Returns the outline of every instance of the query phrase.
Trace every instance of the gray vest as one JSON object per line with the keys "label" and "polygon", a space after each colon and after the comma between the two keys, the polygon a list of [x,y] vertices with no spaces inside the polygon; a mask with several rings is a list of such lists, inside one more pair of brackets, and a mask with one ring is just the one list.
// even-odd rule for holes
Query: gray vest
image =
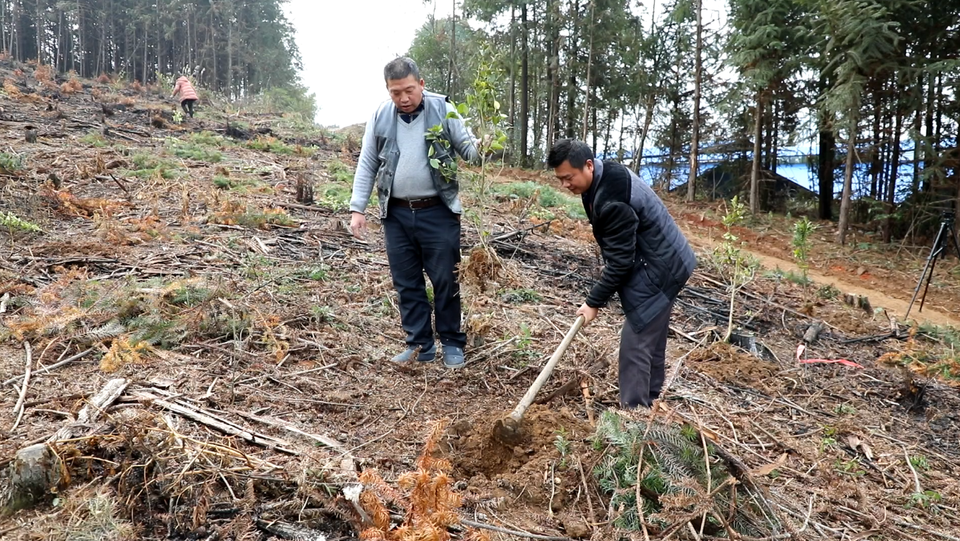
{"label": "gray vest", "polygon": [[[376,184],[381,218],[385,218],[399,158],[399,148],[397,142],[397,110],[392,101],[387,101],[378,110],[375,118],[374,129],[376,148],[380,166],[376,176]],[[424,110],[421,114],[424,118],[424,128],[428,129],[438,124],[444,124],[444,136],[448,141],[452,141],[446,117],[448,99],[444,96],[427,91],[423,91]],[[462,210],[458,196],[459,186],[456,178],[443,178],[437,169],[430,167],[432,180],[438,194],[450,210],[459,214]],[[453,144],[448,148],[438,143],[433,143],[435,153],[433,157],[444,163],[455,162]],[[429,160],[426,154],[422,159]]]}

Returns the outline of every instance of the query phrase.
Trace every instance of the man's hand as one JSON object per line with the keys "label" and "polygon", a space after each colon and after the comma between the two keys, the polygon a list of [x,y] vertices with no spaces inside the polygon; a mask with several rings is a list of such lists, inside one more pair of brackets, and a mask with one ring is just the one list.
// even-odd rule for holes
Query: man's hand
{"label": "man's hand", "polygon": [[598,308],[591,307],[586,304],[584,304],[577,310],[576,315],[584,317],[584,326],[588,325],[592,321],[597,317],[599,310]]}
{"label": "man's hand", "polygon": [[366,225],[365,214],[357,212],[352,212],[350,230],[354,237],[361,240],[365,238],[367,228]]}

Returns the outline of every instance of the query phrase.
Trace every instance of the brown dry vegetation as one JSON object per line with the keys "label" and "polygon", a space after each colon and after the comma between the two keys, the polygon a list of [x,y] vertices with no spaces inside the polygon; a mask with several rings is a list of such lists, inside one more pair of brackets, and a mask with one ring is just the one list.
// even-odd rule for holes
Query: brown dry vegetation
{"label": "brown dry vegetation", "polygon": [[[14,431],[19,391],[8,382],[0,390],[0,464],[5,465],[18,449],[56,433],[111,378],[127,378],[126,392],[84,436],[55,445],[68,476],[55,498],[0,520],[0,537],[15,539],[268,539],[327,533],[328,539],[436,539],[482,537],[469,525],[495,526],[481,535],[513,540],[517,531],[557,537],[618,538],[613,524],[630,509],[613,506],[592,472],[615,448],[593,437],[598,416],[617,403],[615,358],[620,320],[614,307],[579,335],[525,419],[522,444],[508,447],[490,437],[494,421],[511,410],[563,336],[599,265],[588,224],[512,192],[515,181],[551,184],[547,174],[505,170],[484,214],[493,237],[543,225],[493,243],[500,259],[472,256],[463,276],[468,366],[454,373],[435,363],[402,368],[388,363],[403,337],[379,231],[359,243],[343,227],[356,136],[315,131],[288,118],[236,115],[205,102],[193,121],[173,123],[174,104],[152,89],[128,89],[104,76],[67,94],[51,74],[5,64],[1,137],[23,163],[0,175],[0,211],[40,227],[0,226],[0,298],[0,379],[19,385],[25,370],[25,342],[33,351],[33,372],[24,394],[22,419]],[[710,249],[721,232],[718,206],[687,207],[669,203],[699,251],[701,266],[676,304],[663,409],[631,416],[663,426],[688,425],[724,452],[715,461],[735,473],[741,502],[763,500],[770,539],[954,539],[960,527],[958,353],[960,335],[949,329],[891,324],[882,299],[909,299],[926,254],[923,246],[884,248],[862,240],[838,251],[825,223],[814,239],[811,269],[872,291],[872,311],[846,306],[835,289],[761,275],[737,298],[737,327],[760,344],[756,353],[715,341],[726,325],[727,289],[710,263]],[[699,534],[700,515],[729,516],[707,498],[672,500],[647,523],[648,535],[691,539],[727,535],[726,531]],[[789,264],[789,220],[765,217],[751,228],[737,229],[747,248]],[[941,263],[928,304],[955,318],[960,304],[956,259]],[[795,351],[811,325],[821,320],[824,328],[799,360]],[[315,205],[295,204],[297,182],[312,181]],[[464,220],[464,254],[478,244],[478,232]],[[22,143],[25,123],[39,126],[40,143]],[[219,420],[228,430],[188,417],[189,411]],[[797,361],[847,359],[863,367]],[[72,357],[73,361],[43,374],[41,368]],[[358,481],[366,490],[349,497]],[[480,204],[466,192],[467,207]]]}

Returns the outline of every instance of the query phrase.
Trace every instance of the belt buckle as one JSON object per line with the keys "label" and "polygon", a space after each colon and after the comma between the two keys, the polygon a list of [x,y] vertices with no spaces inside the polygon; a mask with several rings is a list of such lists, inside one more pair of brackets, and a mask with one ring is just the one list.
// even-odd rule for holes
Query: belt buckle
{"label": "belt buckle", "polygon": [[408,205],[410,209],[415,210],[421,208],[423,208],[426,204],[431,198],[420,198],[414,199],[407,200]]}

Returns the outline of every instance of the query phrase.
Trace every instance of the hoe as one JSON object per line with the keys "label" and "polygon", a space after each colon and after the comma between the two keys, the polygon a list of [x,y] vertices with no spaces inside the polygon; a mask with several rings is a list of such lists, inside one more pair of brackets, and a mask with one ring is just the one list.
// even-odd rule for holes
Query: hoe
{"label": "hoe", "polygon": [[494,437],[501,442],[508,445],[516,445],[522,440],[521,420],[527,408],[531,405],[540,389],[551,375],[555,367],[585,321],[583,316],[578,316],[570,329],[566,334],[561,343],[541,371],[537,378],[527,391],[514,410],[506,417],[495,422],[494,429]]}

